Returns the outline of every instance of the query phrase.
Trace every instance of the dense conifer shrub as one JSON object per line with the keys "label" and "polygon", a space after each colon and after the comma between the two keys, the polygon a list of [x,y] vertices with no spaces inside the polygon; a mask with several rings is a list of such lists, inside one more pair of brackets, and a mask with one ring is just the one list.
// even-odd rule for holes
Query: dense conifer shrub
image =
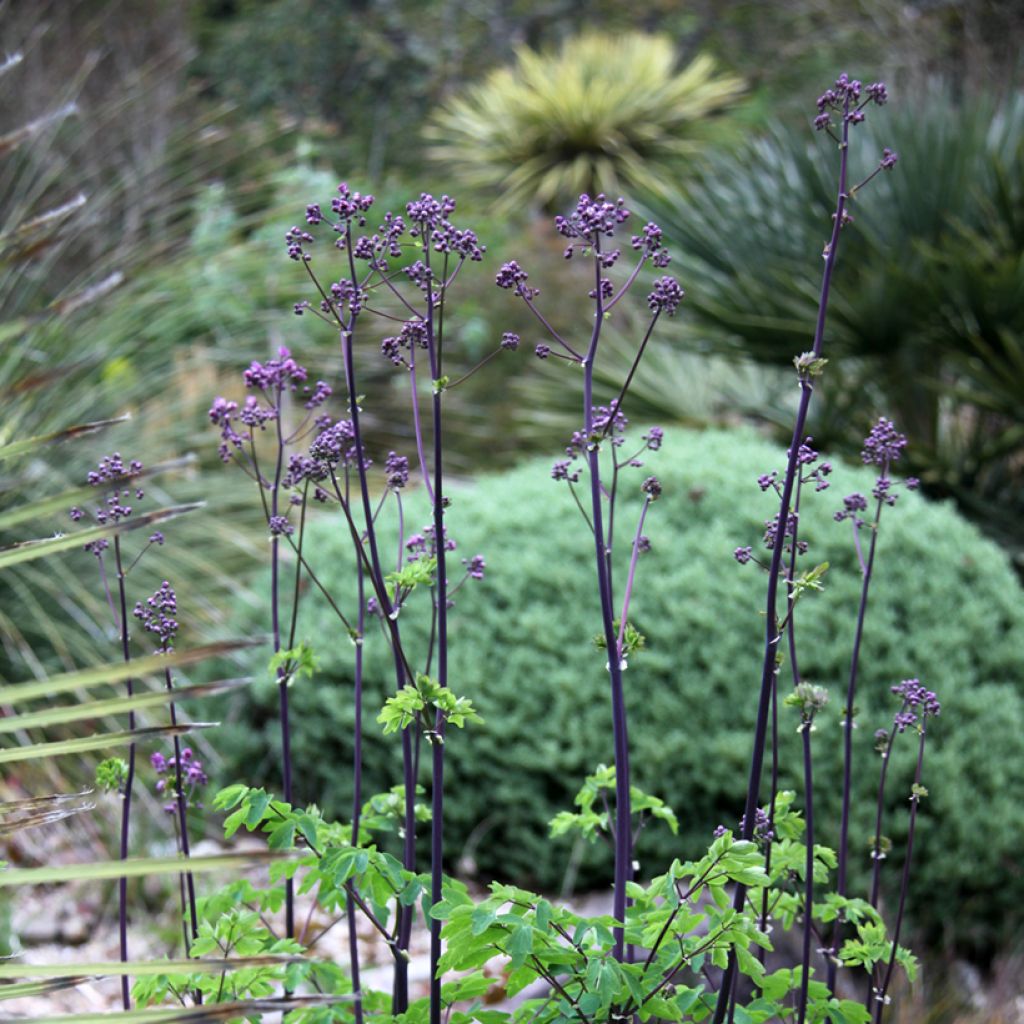
{"label": "dense conifer shrub", "polygon": [[[449,852],[485,879],[497,875],[557,891],[572,853],[571,843],[547,841],[547,821],[571,805],[581,777],[611,758],[603,651],[580,645],[596,631],[597,601],[590,582],[592,552],[568,493],[534,462],[453,493],[459,557],[485,552],[487,578],[455,598],[451,676],[488,721],[468,743],[450,745]],[[986,950],[1020,924],[1024,876],[1012,870],[1024,828],[1024,767],[1018,754],[1024,726],[1024,597],[1004,555],[951,508],[907,493],[886,517],[861,656],[855,747],[867,764],[875,733],[891,716],[891,685],[912,674],[943,695],[943,713],[930,735],[928,787],[915,876],[914,922],[976,951]],[[753,481],[780,458],[774,447],[748,431],[666,432],[663,451],[647,456],[665,491],[649,533],[653,549],[642,557],[632,619],[648,642],[629,662],[629,712],[637,785],[674,803],[681,822],[678,838],[656,824],[638,840],[641,872],[707,847],[709,821],[734,826],[742,810],[735,784],[749,757],[749,721],[758,697],[759,578],[731,558],[736,546],[754,541],[774,510]],[[832,521],[844,493],[870,490],[871,470],[836,466],[830,490],[808,497],[800,525],[816,563],[829,561],[824,592],[810,599],[801,624],[804,678],[831,689],[832,702],[818,720],[817,802],[824,821],[836,821],[841,792],[841,709],[861,580],[847,524]],[[349,640],[312,595],[298,630],[317,650],[320,672],[293,685],[296,751],[305,751],[309,768],[298,800],[322,799],[329,814],[343,813],[350,799],[351,651]],[[277,758],[276,687],[268,677],[220,734],[225,777],[272,778]],[[351,583],[351,542],[336,524],[314,525],[307,541],[335,594]],[[855,870],[866,872],[876,774],[867,769],[859,774],[851,832]],[[364,750],[369,793],[395,785],[393,741],[368,728]],[[367,640],[367,700],[381,704],[390,692],[387,645],[372,633]],[[791,719],[781,708],[783,787],[798,788],[798,739]],[[903,808],[913,775],[910,745],[893,757],[890,806]],[[609,851],[600,846],[585,849],[578,884],[607,884]],[[406,516],[429,518],[424,496],[410,493]],[[412,608],[402,612],[403,631],[421,630]],[[888,815],[896,845],[907,817]]]}

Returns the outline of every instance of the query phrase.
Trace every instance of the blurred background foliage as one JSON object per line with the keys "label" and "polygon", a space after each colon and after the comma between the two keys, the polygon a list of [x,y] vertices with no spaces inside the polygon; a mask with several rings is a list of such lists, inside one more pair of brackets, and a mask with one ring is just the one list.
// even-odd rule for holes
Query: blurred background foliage
{"label": "blurred background foliage", "polygon": [[[575,420],[575,398],[560,369],[527,357],[540,338],[525,311],[492,285],[502,260],[523,258],[564,324],[586,324],[584,293],[550,226],[549,212],[581,185],[627,189],[634,204],[663,221],[688,298],[685,310],[652,345],[631,399],[630,416],[700,426],[748,422],[781,439],[792,394],[789,360],[808,343],[828,214],[832,152],[810,129],[814,99],[840,69],[889,83],[892,102],[867,123],[864,171],[886,144],[901,153],[898,167],[866,189],[844,242],[827,340],[835,360],[816,404],[814,434],[829,450],[854,455],[869,418],[890,413],[912,437],[911,455],[931,497],[950,497],[1024,569],[1024,308],[1021,47],[1024,10],[997,0],[799,0],[783,5],[747,0],[649,0],[334,0],[0,0],[0,197],[0,441],[128,412],[134,419],[120,432],[0,468],[0,543],[65,529],[63,514],[26,518],[26,500],[58,499],[112,446],[152,463],[192,451],[197,459],[151,485],[166,500],[205,499],[213,512],[176,521],[148,573],[175,581],[193,640],[225,632],[229,609],[262,607],[250,580],[265,544],[252,495],[221,470],[205,415],[213,394],[238,394],[242,367],[288,343],[314,373],[334,373],[335,338],[290,313],[304,286],[283,252],[283,232],[343,178],[392,207],[422,190],[457,194],[460,222],[474,226],[490,248],[484,264],[460,276],[451,373],[471,367],[509,329],[523,335],[523,351],[497,359],[449,396],[452,463],[460,473],[505,468],[530,451],[557,451]],[[87,555],[75,553],[8,571],[0,582],[0,679],[18,680],[109,658],[112,635]],[[635,78],[579,48],[582,33],[608,33],[656,49],[663,83],[699,68],[715,102],[694,107],[667,88],[663,104],[638,108],[658,142],[658,183],[636,174],[614,116],[589,116],[605,66],[619,87],[654,73],[649,61],[633,57]],[[458,121],[496,81],[512,87],[516,68],[584,53],[594,85],[529,108],[545,156],[543,186],[519,173],[519,193],[506,191],[523,154],[496,146],[521,110],[504,106],[491,135]],[[378,451],[407,448],[396,378],[371,341],[361,354]],[[643,310],[622,305],[603,369],[607,397],[632,358]],[[580,148],[558,126],[586,124],[588,158],[579,173]]]}

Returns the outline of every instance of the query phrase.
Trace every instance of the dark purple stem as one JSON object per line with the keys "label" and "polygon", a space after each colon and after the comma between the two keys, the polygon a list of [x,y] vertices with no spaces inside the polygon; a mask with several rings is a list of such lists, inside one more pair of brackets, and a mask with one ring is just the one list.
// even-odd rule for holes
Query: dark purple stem
{"label": "dark purple stem", "polygon": [[890,761],[897,727],[894,724],[890,731],[885,750],[882,753],[882,762],[880,774],[876,808],[876,821],[873,848],[872,882],[870,900],[871,905],[877,910],[880,896],[880,877],[882,854],[880,847],[883,816],[883,802],[888,768]]}
{"label": "dark purple stem", "polygon": [[[615,844],[614,873],[613,916],[617,922],[624,922],[626,907],[626,886],[632,875],[630,770],[627,721],[620,659],[616,657],[617,644],[614,628],[614,615],[602,516],[602,495],[598,446],[593,444],[588,452],[591,488],[591,507],[603,628],[608,655],[613,721],[613,735],[616,771]],[[588,438],[593,434],[593,379],[594,365],[602,326],[604,322],[600,270],[600,237],[596,235],[594,244],[596,288],[594,328],[584,365],[584,436]],[[624,928],[618,924],[613,931],[614,940],[613,957],[621,963],[624,955]]]}
{"label": "dark purple stem", "polygon": [[[129,850],[129,830],[136,755],[136,745],[132,742],[129,746],[128,770],[124,785],[120,837],[119,857],[123,861],[127,859]],[[129,642],[127,600],[120,540],[120,535],[114,537],[114,547],[118,586],[120,630],[123,658],[126,663],[131,660]],[[119,880],[119,933],[120,959],[123,964],[129,961],[127,926],[127,878],[122,876]],[[126,975],[121,978],[122,1005],[126,1012],[131,1009],[130,978]],[[135,712],[129,711],[129,730],[134,732],[136,725]],[[129,678],[126,683],[128,697],[133,696],[133,681]]]}
{"label": "dark purple stem", "polygon": [[[844,753],[842,802],[836,888],[838,895],[845,896],[847,888],[848,846],[850,809],[852,787],[852,735],[854,727],[854,705],[859,668],[859,659],[877,542],[882,503],[879,499],[873,526],[867,561],[863,568],[863,579],[850,667],[843,725],[844,735]],[[836,920],[829,945],[832,955],[828,959],[827,982],[830,992],[834,994],[838,967],[833,959],[840,941],[842,925],[842,914]]]}
{"label": "dark purple stem", "polygon": [[[448,589],[444,527],[442,405],[442,395],[435,390],[432,403],[433,419],[434,486],[432,491],[434,532],[437,563],[436,600],[437,632],[438,682],[443,688],[448,684],[448,632],[447,621]],[[444,718],[439,710],[436,715],[432,755],[431,885],[431,901],[434,905],[442,900],[444,730]],[[441,952],[441,920],[430,919],[430,953],[431,971],[430,994],[430,1024],[441,1024],[441,981],[437,970]],[[442,374],[443,318],[443,290],[437,332],[435,337],[433,300],[428,293],[427,340],[432,378],[437,380]],[[430,265],[430,233],[424,236],[424,251],[428,270]]]}
{"label": "dark purple stem", "polygon": [[[352,844],[358,846],[362,797],[362,708],[363,644],[365,625],[365,588],[363,574],[359,569],[359,554],[357,550],[356,554],[357,574],[357,591],[358,609],[354,680],[353,789],[352,834]],[[363,1024],[363,1009],[360,976],[360,960],[356,928],[355,903],[349,898],[346,906],[352,987],[355,999],[353,1008],[355,1024]]]}
{"label": "dark purple stem", "polygon": [[[391,637],[397,691],[405,685],[405,676],[398,625],[391,615],[393,610],[384,585],[384,575],[380,559],[366,469],[366,460],[359,419],[351,329],[341,331],[342,352],[348,391],[360,494],[377,594]],[[415,871],[415,777],[413,773],[413,754],[411,738],[408,729],[402,731],[403,775],[405,798],[403,865],[407,870]],[[401,907],[398,911],[397,942],[392,1009],[395,1014],[405,1013],[408,1007],[408,959],[401,954],[408,949],[411,932],[412,908]]]}
{"label": "dark purple stem", "polygon": [[[766,603],[766,635],[757,718],[745,806],[743,839],[748,840],[752,838],[760,787],[778,643],[777,593],[786,528],[797,471],[798,450],[804,435],[813,387],[808,375],[804,374],[800,380],[801,394],[780,501],[780,509],[770,564]],[[836,205],[831,239],[826,253],[812,353],[816,359],[821,356],[830,289],[847,195],[846,190],[848,159],[849,122],[844,118]],[[713,1024],[721,1024],[734,997],[733,979],[736,973],[735,953],[730,954],[720,991],[729,995],[717,1001]],[[745,904],[747,887],[739,883],[734,896],[734,908],[740,912]]]}
{"label": "dark purple stem", "polygon": [[[893,973],[909,887],[911,862],[917,814],[920,798],[915,788],[911,798],[911,808],[906,853],[901,880],[901,886],[896,921],[894,926],[891,951],[881,989],[876,995],[875,1022],[880,1024],[885,1005],[885,1001]],[[919,748],[914,780],[915,787],[920,787],[922,775],[925,738],[925,728],[923,720],[920,729]]]}
{"label": "dark purple stem", "polygon": [[622,609],[616,647],[616,653],[621,661],[622,655],[622,647],[627,621],[629,606],[634,585],[636,568],[639,554],[639,546],[645,519],[651,499],[647,496],[642,507],[632,547],[632,551]]}
{"label": "dark purple stem", "polygon": [[[282,665],[278,670],[279,711],[282,747],[282,773],[284,802],[291,804],[293,800],[288,689],[285,669]],[[280,594],[280,561],[279,538],[276,534],[271,537],[271,603],[273,646],[275,655],[281,650]],[[278,388],[275,423],[277,442],[277,454],[274,477],[271,487],[270,509],[272,518],[278,516],[280,483],[283,471],[285,445],[281,425],[282,407],[280,386]],[[288,877],[285,884],[285,912],[286,936],[291,939],[295,937],[294,882]]]}
{"label": "dark purple stem", "polygon": [[[181,851],[186,861],[190,856],[190,844],[187,825],[186,804],[182,774],[181,744],[179,735],[175,733],[173,740],[176,770],[175,772],[176,804],[180,834]],[[194,880],[192,872],[185,872],[184,881],[187,892],[187,908],[192,941],[198,936],[198,924]],[[172,700],[169,705],[171,726],[177,726],[176,705]],[[166,689],[169,693],[174,691],[171,673],[168,668],[165,672]],[[186,937],[185,948],[186,956],[190,955],[191,941]]]}

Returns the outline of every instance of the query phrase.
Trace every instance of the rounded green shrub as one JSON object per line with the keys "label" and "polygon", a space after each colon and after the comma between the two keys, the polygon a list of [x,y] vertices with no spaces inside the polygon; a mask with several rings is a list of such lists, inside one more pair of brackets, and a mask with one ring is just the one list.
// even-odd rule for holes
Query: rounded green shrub
{"label": "rounded green shrub", "polygon": [[[1017,859],[1024,830],[1024,658],[1024,600],[1004,555],[951,508],[906,492],[883,517],[860,666],[851,861],[865,878],[879,767],[872,736],[899,708],[888,687],[914,676],[939,694],[944,709],[930,732],[924,763],[925,799],[918,832],[911,911],[914,922],[981,952],[1022,922],[1024,879]],[[591,538],[565,486],[550,479],[548,462],[532,463],[454,490],[448,530],[459,544],[449,576],[454,584],[459,557],[486,554],[487,578],[466,583],[451,614],[450,686],[476,704],[487,724],[452,732],[446,744],[446,847],[452,866],[474,864],[480,875],[510,878],[550,890],[560,888],[573,844],[548,841],[546,823],[568,807],[585,774],[613,758],[605,653],[592,642],[600,627]],[[764,523],[778,508],[773,494],[758,491],[756,476],[782,465],[783,453],[750,431],[667,432],[663,449],[624,477],[617,531],[616,584],[621,593],[644,475],[655,472],[665,488],[644,526],[653,549],[641,558],[630,619],[648,639],[625,673],[634,784],[666,800],[680,818],[678,838],[656,823],[642,834],[636,850],[643,874],[659,870],[674,856],[695,856],[717,824],[735,825],[745,790],[760,677],[765,577],[754,565],[740,566],[731,555],[738,545],[759,545]],[[830,689],[831,703],[816,721],[815,804],[820,841],[835,844],[840,802],[842,708],[861,581],[849,525],[831,519],[845,493],[872,490],[871,470],[837,465],[828,491],[807,495],[800,527],[811,548],[806,567],[828,561],[824,592],[802,598],[796,620],[802,677]],[[322,670],[291,689],[297,794],[347,818],[351,799],[352,647],[344,631],[310,587],[298,632],[315,646]],[[265,678],[232,713],[220,741],[234,773],[274,775],[278,740],[275,687]],[[373,630],[366,640],[365,756],[367,795],[400,782],[399,741],[382,735],[374,717],[394,685],[385,637]],[[350,538],[340,518],[317,521],[305,543],[321,575],[350,607],[354,592]],[[886,872],[893,887],[902,863],[916,737],[899,738],[891,770],[885,832],[894,843]],[[783,787],[801,790],[796,711],[779,706]],[[579,883],[608,885],[611,856],[600,845],[583,851]],[[425,594],[400,619],[410,653],[425,650]],[[405,496],[406,524],[428,522],[426,500],[415,493]],[[790,686],[789,666],[782,667],[780,697]]]}

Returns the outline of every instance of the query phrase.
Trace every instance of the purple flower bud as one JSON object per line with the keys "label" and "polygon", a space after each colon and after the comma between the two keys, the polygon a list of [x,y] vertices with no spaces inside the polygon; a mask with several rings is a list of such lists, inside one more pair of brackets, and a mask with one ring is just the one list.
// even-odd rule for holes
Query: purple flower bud
{"label": "purple flower bud", "polygon": [[674,277],[664,276],[655,281],[654,286],[647,299],[648,305],[652,312],[666,312],[669,316],[673,316],[685,295],[684,291]]}
{"label": "purple flower bud", "polygon": [[644,480],[641,486],[641,491],[648,496],[649,500],[653,501],[660,497],[662,492],[662,486],[657,477],[651,476]]}
{"label": "purple flower bud", "polygon": [[508,350],[515,351],[518,347],[520,343],[520,337],[518,334],[511,332],[506,332],[502,334],[501,344],[501,348]]}

